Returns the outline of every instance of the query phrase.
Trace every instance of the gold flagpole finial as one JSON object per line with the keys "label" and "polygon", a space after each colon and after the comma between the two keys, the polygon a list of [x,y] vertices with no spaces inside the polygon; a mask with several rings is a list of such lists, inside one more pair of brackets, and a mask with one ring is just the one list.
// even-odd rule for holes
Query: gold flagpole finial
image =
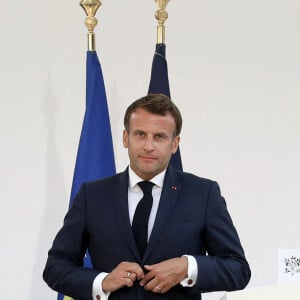
{"label": "gold flagpole finial", "polygon": [[95,51],[95,38],[94,29],[96,26],[98,22],[95,16],[98,9],[101,5],[102,3],[98,0],[81,0],[80,5],[84,10],[87,16],[85,20],[85,25],[87,26],[88,30],[88,51]]}
{"label": "gold flagpole finial", "polygon": [[168,14],[165,9],[169,1],[170,0],[155,0],[158,6],[158,9],[155,14],[155,18],[158,20],[157,33],[157,43],[165,43],[165,28],[164,23],[168,18]]}

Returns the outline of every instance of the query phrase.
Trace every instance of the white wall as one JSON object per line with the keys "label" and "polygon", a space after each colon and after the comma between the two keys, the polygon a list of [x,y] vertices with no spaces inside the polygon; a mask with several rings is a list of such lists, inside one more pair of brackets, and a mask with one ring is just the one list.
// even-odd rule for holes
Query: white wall
{"label": "white wall", "polygon": [[[210,1],[184,1],[170,1],[167,10],[169,14],[166,37],[171,93],[183,113],[184,121],[181,148],[184,169],[216,180],[220,183],[252,268],[253,274],[249,287],[263,286],[277,283],[277,248],[300,248],[299,230],[300,120],[300,60],[299,27],[300,4],[298,0]],[[1,298],[55,300],[56,293],[47,288],[41,277],[48,249],[67,209],[73,170],[85,103],[85,73],[86,29],[83,23],[85,15],[76,1],[45,1],[30,0],[10,2],[0,7],[0,31],[1,45],[0,68],[1,99],[0,122],[1,141],[0,170],[1,181],[0,198],[1,241],[0,254]],[[104,1],[97,14],[99,24],[96,28],[98,53],[102,64],[110,110],[117,168],[121,170],[127,165],[127,155],[121,144],[122,118],[124,110],[130,102],[147,92],[156,38],[155,2],[135,0],[127,1]],[[219,299],[216,294],[209,299]]]}

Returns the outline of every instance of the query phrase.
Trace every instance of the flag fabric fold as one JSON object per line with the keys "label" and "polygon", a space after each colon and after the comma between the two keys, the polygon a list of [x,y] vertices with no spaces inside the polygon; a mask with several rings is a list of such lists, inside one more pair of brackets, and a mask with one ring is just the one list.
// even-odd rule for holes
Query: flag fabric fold
{"label": "flag fabric fold", "polygon": [[86,181],[89,181],[110,176],[115,174],[115,168],[113,146],[108,107],[103,77],[100,63],[96,51],[88,51],[87,54],[86,81],[86,109],[82,129],[78,150],[73,180],[70,203],[71,204],[82,183]]}
{"label": "flag fabric fold", "polygon": [[[114,158],[113,146],[108,107],[104,83],[101,66],[96,51],[87,51],[86,76],[86,108],[82,128],[78,149],[74,173],[69,206],[71,206],[76,195],[82,183],[110,176],[116,174]],[[84,266],[91,268],[92,266],[89,255],[87,252],[84,261]],[[58,293],[58,300],[68,300],[72,298]]]}
{"label": "flag fabric fold", "polygon": [[[151,77],[149,86],[148,93],[160,93],[165,95],[171,98],[170,95],[170,91],[168,73],[168,69],[166,57],[166,45],[161,43],[162,44],[156,44],[156,48],[152,64]],[[172,155],[170,163],[172,166],[179,170],[183,170],[180,152],[180,149],[178,148],[177,152]]]}

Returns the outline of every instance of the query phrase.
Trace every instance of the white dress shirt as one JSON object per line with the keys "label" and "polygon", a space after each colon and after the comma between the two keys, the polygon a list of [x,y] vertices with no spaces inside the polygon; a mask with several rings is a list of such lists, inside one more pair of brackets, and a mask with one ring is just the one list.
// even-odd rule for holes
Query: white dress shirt
{"label": "white dress shirt", "polygon": [[[141,189],[138,184],[142,180],[129,166],[129,175],[128,198],[128,206],[130,222],[132,225],[132,222],[136,207],[143,196],[143,193]],[[148,230],[148,241],[151,234],[154,224],[158,208],[163,185],[166,170],[165,170],[150,180],[154,185],[152,190],[153,202],[151,212],[149,217]],[[188,255],[184,255],[188,260],[188,277],[181,281],[181,285],[185,287],[191,287],[195,285],[197,279],[198,273],[198,268],[196,260],[193,256]],[[94,279],[93,286],[93,292],[92,294],[93,300],[97,300],[97,295],[99,295],[101,300],[107,300],[110,294],[111,293],[104,293],[102,289],[102,282],[108,273],[102,272]]]}

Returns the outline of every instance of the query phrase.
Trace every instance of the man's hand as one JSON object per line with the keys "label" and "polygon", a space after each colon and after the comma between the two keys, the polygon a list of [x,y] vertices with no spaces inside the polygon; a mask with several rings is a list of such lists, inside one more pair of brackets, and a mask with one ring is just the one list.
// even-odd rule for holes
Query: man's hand
{"label": "man's hand", "polygon": [[105,277],[102,283],[102,288],[104,292],[113,292],[121,288],[126,286],[129,287],[133,286],[133,284],[136,280],[140,280],[144,275],[142,268],[136,263],[132,262],[121,262],[116,268]]}
{"label": "man's hand", "polygon": [[174,258],[166,260],[157,264],[151,265],[145,265],[144,268],[149,272],[144,276],[140,282],[141,286],[144,286],[145,290],[151,291],[157,293],[166,293],[170,289],[181,282],[181,281],[187,277],[188,273],[188,261],[186,257],[177,257],[179,258]]}

